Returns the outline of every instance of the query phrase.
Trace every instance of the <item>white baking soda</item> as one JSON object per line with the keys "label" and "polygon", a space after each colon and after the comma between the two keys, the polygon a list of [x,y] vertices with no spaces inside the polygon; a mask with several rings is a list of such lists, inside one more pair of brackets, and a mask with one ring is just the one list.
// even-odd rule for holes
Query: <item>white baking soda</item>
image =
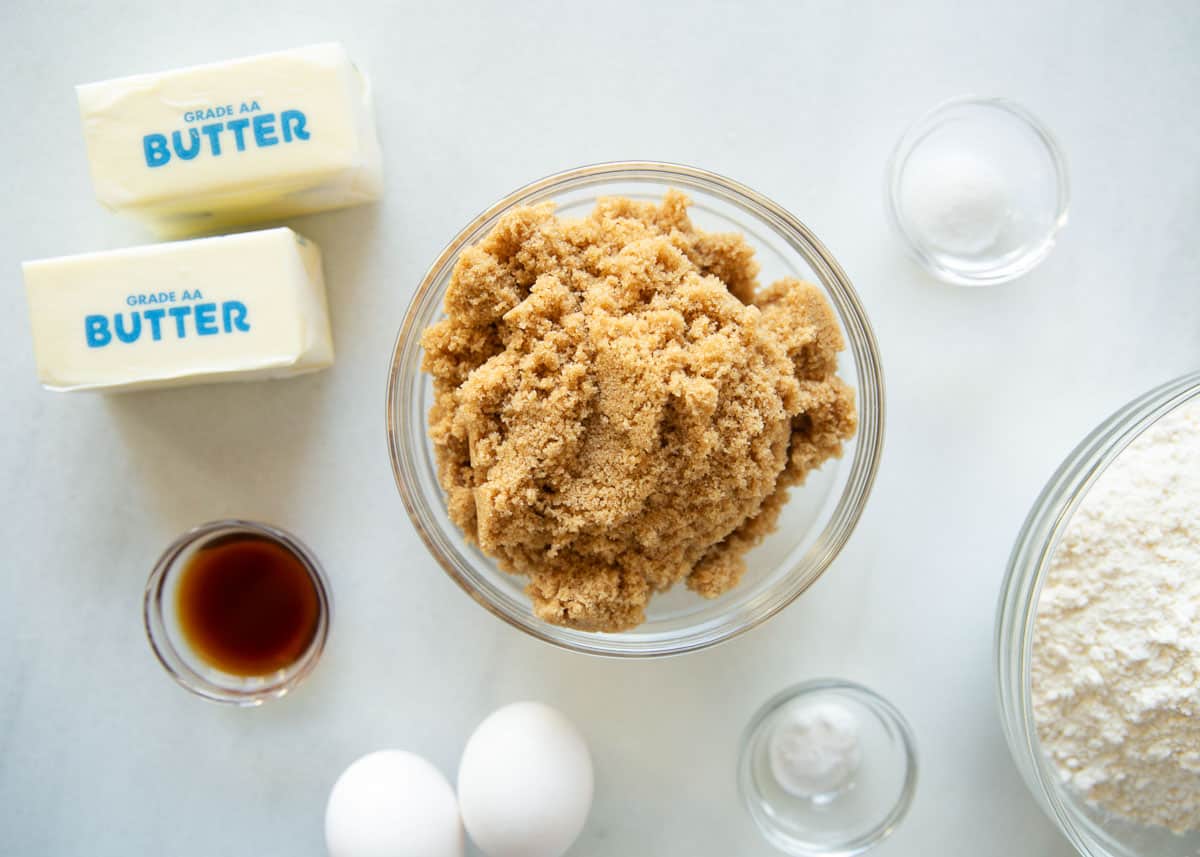
{"label": "white baking soda", "polygon": [[861,763],[862,755],[857,717],[848,709],[836,703],[825,702],[795,707],[784,712],[773,729],[768,742],[768,758],[772,775],[783,790],[796,797],[811,798],[835,794],[843,789],[851,782]]}
{"label": "white baking soda", "polygon": [[1042,747],[1065,783],[1095,806],[1133,822],[1164,827],[1178,833],[1200,829],[1200,443],[1200,402],[1192,402],[1162,417],[1129,445],[1096,481],[1069,522],[1052,559],[1038,605],[1032,652],[1033,711]]}

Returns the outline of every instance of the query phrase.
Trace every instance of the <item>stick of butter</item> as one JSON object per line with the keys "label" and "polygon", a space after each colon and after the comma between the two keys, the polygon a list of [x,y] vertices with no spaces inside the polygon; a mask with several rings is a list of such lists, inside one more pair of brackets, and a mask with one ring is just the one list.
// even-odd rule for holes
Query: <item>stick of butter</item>
{"label": "stick of butter", "polygon": [[141,217],[162,235],[175,236],[217,231],[235,225],[360,204],[379,198],[382,184],[381,159],[368,83],[340,44],[330,43],[214,64],[77,86],[77,92],[92,177],[98,199],[108,208]]}
{"label": "stick of butter", "polygon": [[334,354],[318,246],[285,227],[260,231],[28,262],[23,265],[39,379],[50,390],[127,390],[205,382],[283,377],[324,368],[333,363]]}

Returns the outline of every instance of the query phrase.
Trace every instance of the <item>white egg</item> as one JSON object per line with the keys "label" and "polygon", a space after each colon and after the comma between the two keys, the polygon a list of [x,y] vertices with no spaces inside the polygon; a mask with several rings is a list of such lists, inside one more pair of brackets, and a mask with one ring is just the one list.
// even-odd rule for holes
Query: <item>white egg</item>
{"label": "white egg", "polygon": [[400,750],[383,750],[361,757],[343,772],[332,788],[326,809],[325,826],[326,844],[331,857],[463,857],[464,837],[455,796],[449,783],[439,770],[420,756]]}
{"label": "white egg", "polygon": [[581,734],[563,714],[541,703],[521,702],[499,709],[482,722],[467,742],[458,771],[458,793],[463,822],[473,842],[489,857],[561,857],[578,837],[589,813],[593,794],[593,772],[590,754]]}

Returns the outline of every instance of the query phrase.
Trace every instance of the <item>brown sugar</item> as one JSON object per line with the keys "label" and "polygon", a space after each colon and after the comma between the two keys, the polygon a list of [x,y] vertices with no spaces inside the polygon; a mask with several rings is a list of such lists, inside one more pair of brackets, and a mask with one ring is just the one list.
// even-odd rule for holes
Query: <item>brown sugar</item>
{"label": "brown sugar", "polygon": [[685,195],[670,190],[660,205],[621,198],[602,198],[588,218],[556,218],[552,203],[514,209],[479,244],[462,251],[445,298],[445,318],[424,332],[425,368],[435,379],[430,431],[451,519],[506,571],[527,576],[536,615],[549,622],[591,631],[619,631],[641,624],[649,597],[681,581],[704,597],[713,598],[735,586],[744,570],[743,554],[773,529],[788,490],[840,450],[857,426],[853,391],[833,373],[844,342],[831,308],[818,287],[790,278],[760,290],[753,250],[740,234],[707,234],[690,224]]}

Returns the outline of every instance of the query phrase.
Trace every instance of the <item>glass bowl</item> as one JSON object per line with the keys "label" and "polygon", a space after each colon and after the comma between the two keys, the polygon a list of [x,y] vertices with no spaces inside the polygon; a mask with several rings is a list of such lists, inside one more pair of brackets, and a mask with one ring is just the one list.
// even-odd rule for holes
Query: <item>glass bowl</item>
{"label": "glass bowl", "polygon": [[[917,120],[901,137],[888,164],[886,198],[889,219],[911,255],[935,277],[958,286],[996,285],[1031,272],[1053,250],[1058,232],[1068,220],[1069,182],[1065,157],[1050,130],[1022,105],[1004,98],[964,96],[946,101]],[[989,205],[1000,210],[999,216],[990,216]],[[935,217],[934,229],[927,221]]]}
{"label": "glass bowl", "polygon": [[[875,338],[859,299],[840,265],[802,222],[778,205],[743,185],[701,169],[655,162],[622,162],[581,167],[536,181],[497,202],[465,226],[435,260],[418,287],[400,327],[390,364],[386,409],[389,451],[397,487],[416,529],[439,564],[475,601],[513,626],[537,638],[569,650],[611,656],[662,656],[700,649],[728,639],[768,619],[806,590],[828,567],[848,539],[864,507],[880,460],[884,419],[883,377]],[[763,284],[791,274],[822,286],[848,342],[838,373],[855,387],[860,426],[840,459],[831,460],[793,491],[775,533],[746,555],[747,572],[738,586],[718,599],[706,600],[680,586],[651,598],[643,625],[622,633],[596,633],[555,626],[535,617],[525,592],[526,578],[505,573],[468,541],[448,516],[426,427],[433,385],[421,368],[421,333],[443,315],[443,298],[460,251],[484,238],[504,212],[516,207],[554,199],[560,214],[579,217],[591,211],[598,197],[616,195],[658,201],[670,187],[684,191],[693,200],[689,215],[702,230],[742,232],[757,251]]]}
{"label": "glass bowl", "polygon": [[1144,827],[1116,818],[1091,805],[1062,784],[1052,762],[1042,753],[1033,716],[1031,684],[1032,642],[1039,594],[1058,541],[1083,498],[1108,465],[1141,433],[1168,412],[1200,395],[1200,372],[1193,372],[1156,388],[1122,407],[1081,442],[1053,475],[1032,508],[1015,543],[1000,596],[995,630],[995,655],[998,697],[1006,739],[1015,762],[1036,800],[1082,855],[1089,857],[1180,857],[1200,853],[1200,832],[1180,837],[1163,829]]}
{"label": "glass bowl", "polygon": [[[867,852],[894,832],[907,813],[915,793],[918,773],[916,743],[910,726],[894,705],[864,686],[843,680],[823,679],[795,685],[776,694],[757,711],[744,731],[738,765],[738,786],[744,804],[765,839],[777,849],[795,857],[852,857]],[[861,758],[853,777],[835,792],[800,798],[786,791],[771,771],[770,744],[775,730],[791,711],[831,704],[855,719]]]}
{"label": "glass bowl", "polygon": [[[143,623],[152,651],[167,673],[183,688],[208,700],[246,707],[253,707],[288,694],[309,676],[319,661],[327,641],[332,613],[331,590],[317,557],[298,539],[284,530],[267,524],[237,519],[226,519],[199,525],[182,534],[167,547],[152,569],[143,594]],[[209,663],[190,644],[181,624],[176,607],[181,577],[196,552],[229,537],[246,535],[258,537],[282,546],[296,557],[307,573],[317,598],[317,622],[312,639],[303,653],[288,666],[267,674],[248,676],[228,673]]]}

